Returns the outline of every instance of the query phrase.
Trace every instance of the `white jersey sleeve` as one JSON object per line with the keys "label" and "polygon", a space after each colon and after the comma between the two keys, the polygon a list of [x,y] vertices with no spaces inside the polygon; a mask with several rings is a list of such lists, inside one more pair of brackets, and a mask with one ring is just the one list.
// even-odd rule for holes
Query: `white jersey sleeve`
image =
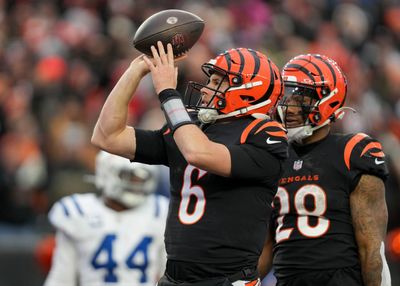
{"label": "white jersey sleeve", "polygon": [[92,229],[88,226],[96,223],[95,221],[91,222],[90,220],[94,217],[101,211],[100,201],[95,194],[90,193],[86,194],[76,194],[62,198],[54,204],[49,213],[49,219],[52,225],[58,230],[63,232],[70,237],[74,239],[78,239],[85,238],[93,234]]}
{"label": "white jersey sleeve", "polygon": [[45,282],[43,286],[73,286],[77,285],[77,279],[78,275],[77,268],[77,253],[73,241],[66,235],[62,231],[57,231],[56,236],[56,245],[55,249],[53,253],[52,261],[52,265]]}

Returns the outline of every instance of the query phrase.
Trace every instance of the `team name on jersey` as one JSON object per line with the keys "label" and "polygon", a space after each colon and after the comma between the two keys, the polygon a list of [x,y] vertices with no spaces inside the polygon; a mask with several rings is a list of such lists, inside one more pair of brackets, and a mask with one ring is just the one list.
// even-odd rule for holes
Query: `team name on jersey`
{"label": "team name on jersey", "polygon": [[295,182],[312,181],[317,181],[319,180],[319,176],[318,174],[314,174],[315,175],[292,176],[280,178],[279,185],[283,185]]}

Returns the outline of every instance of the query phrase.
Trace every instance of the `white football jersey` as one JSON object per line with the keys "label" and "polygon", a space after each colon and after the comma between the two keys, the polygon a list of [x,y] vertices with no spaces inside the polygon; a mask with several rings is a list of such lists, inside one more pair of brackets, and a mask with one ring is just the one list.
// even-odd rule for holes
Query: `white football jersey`
{"label": "white football jersey", "polygon": [[105,206],[101,199],[94,194],[76,194],[63,198],[55,203],[49,214],[49,221],[57,228],[56,241],[56,247],[53,257],[51,269],[44,286],[71,286],[75,285],[86,286],[112,285],[117,286],[143,286],[154,285],[163,274],[165,269],[166,257],[164,242],[164,234],[166,218],[168,210],[168,199],[159,195],[152,195],[142,204],[133,209],[117,212]]}

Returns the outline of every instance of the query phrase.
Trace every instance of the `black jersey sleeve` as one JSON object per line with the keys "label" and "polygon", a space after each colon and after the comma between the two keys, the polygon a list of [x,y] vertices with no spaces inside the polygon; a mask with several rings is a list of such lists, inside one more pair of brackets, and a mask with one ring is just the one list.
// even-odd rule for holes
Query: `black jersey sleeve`
{"label": "black jersey sleeve", "polygon": [[352,175],[352,185],[353,189],[358,183],[359,179],[362,174],[368,174],[376,176],[384,180],[388,177],[388,169],[385,160],[385,155],[382,148],[382,145],[376,140],[363,133],[358,133],[350,137],[346,143],[344,150],[344,160],[346,167]]}
{"label": "black jersey sleeve", "polygon": [[231,153],[232,165],[232,176],[240,178],[260,178],[269,179],[275,181],[276,177],[281,173],[281,160],[287,158],[288,154],[288,144],[285,129],[277,122],[269,120],[260,120],[258,119],[249,124],[249,125],[243,132],[241,136],[239,145],[227,146]]}
{"label": "black jersey sleeve", "polygon": [[168,160],[164,138],[164,134],[170,131],[164,126],[162,129],[154,131],[139,129],[135,129],[136,141],[136,150],[135,157],[134,161],[149,164],[160,164],[168,166]]}

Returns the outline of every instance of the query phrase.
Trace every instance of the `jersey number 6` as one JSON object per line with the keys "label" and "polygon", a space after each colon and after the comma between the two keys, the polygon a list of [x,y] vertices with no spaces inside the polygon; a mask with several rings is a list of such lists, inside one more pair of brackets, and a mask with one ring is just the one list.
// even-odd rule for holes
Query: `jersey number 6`
{"label": "jersey number 6", "polygon": [[[179,219],[182,224],[193,224],[200,220],[203,215],[205,210],[206,202],[204,194],[204,190],[200,186],[192,184],[192,175],[194,171],[197,171],[197,181],[207,173],[206,171],[202,170],[191,165],[188,165],[185,170],[184,174],[182,190],[181,191],[181,200],[179,208]],[[193,206],[193,211],[189,212],[189,206],[192,199]]]}

